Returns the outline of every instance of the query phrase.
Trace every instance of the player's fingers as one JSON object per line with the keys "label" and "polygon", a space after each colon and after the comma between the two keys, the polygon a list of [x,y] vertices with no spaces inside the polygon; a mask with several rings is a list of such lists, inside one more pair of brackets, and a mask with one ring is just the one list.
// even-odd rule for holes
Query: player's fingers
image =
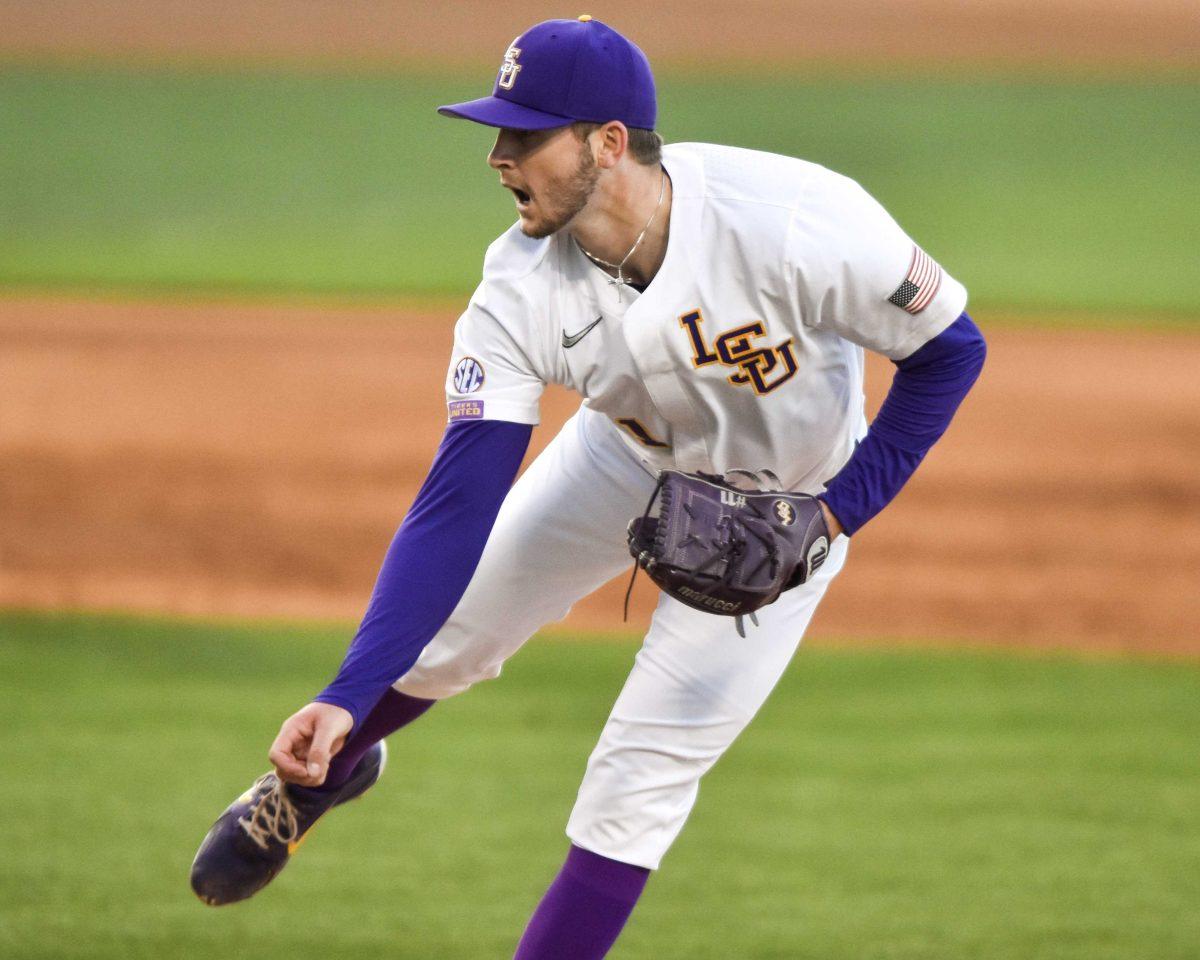
{"label": "player's fingers", "polygon": [[273,766],[278,777],[286,782],[299,782],[307,778],[307,768],[303,761],[297,759],[285,752],[272,749],[269,755],[270,762]]}
{"label": "player's fingers", "polygon": [[305,763],[286,752],[273,749],[268,756],[278,777],[284,781],[297,782],[307,777],[307,771]]}
{"label": "player's fingers", "polygon": [[335,739],[340,739],[339,732],[332,723],[318,723],[309,746],[306,759],[307,769],[307,775],[311,785],[318,786],[323,783],[327,772],[329,762],[335,750]]}
{"label": "player's fingers", "polygon": [[289,720],[283,727],[270,748],[268,756],[279,777],[287,781],[297,781],[303,779],[308,775],[304,759],[308,752],[310,734],[299,725]]}

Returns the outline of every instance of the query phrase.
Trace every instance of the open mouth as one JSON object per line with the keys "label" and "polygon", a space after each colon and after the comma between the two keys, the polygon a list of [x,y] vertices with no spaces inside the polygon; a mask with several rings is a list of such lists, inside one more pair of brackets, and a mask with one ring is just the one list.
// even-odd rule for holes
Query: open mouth
{"label": "open mouth", "polygon": [[527,192],[515,187],[508,187],[514,195],[519,206],[525,206],[530,202],[531,198]]}

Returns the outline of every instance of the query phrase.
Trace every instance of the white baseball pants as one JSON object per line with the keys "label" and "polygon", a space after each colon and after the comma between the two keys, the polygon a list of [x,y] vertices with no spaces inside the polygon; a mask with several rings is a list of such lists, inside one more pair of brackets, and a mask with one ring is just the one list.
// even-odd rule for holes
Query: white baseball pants
{"label": "white baseball pants", "polygon": [[[662,594],[633,668],[591,756],[566,832],[574,844],[617,861],[655,869],[682,828],[696,799],[700,779],[755,715],[786,668],[825,590],[845,561],[847,538],[838,537],[817,577],[758,612],[759,625],[746,624],[747,638],[737,636],[733,618],[696,611]],[[411,696],[438,700],[461,692],[474,683],[499,676],[503,664],[540,628],[564,617],[575,602],[632,565],[624,537],[628,520],[644,511],[656,479],[626,445],[607,417],[582,407],[515,484],[503,504],[475,574],[454,613],[395,688]]]}

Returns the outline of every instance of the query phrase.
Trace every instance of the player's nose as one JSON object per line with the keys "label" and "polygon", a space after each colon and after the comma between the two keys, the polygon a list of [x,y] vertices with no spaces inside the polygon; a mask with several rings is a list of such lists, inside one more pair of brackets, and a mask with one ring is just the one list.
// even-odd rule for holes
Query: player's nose
{"label": "player's nose", "polygon": [[497,170],[513,166],[514,158],[511,138],[506,136],[507,131],[502,129],[498,132],[496,140],[487,158],[488,165]]}

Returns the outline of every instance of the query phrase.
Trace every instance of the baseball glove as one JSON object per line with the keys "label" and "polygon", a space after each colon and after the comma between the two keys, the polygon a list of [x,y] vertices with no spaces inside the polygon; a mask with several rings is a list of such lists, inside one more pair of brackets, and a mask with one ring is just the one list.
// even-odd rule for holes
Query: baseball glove
{"label": "baseball glove", "polygon": [[[627,533],[629,548],[639,567],[665,592],[686,605],[706,612],[738,617],[737,628],[744,635],[741,618],[776,600],[782,592],[810,580],[829,554],[830,536],[818,499],[807,494],[762,489],[762,476],[770,478],[778,488],[778,479],[768,471],[730,470],[725,477],[664,469],[643,516],[631,520]],[[725,478],[734,475],[749,478],[757,485],[755,489],[739,489]],[[659,515],[650,516],[656,501],[660,501]]]}

